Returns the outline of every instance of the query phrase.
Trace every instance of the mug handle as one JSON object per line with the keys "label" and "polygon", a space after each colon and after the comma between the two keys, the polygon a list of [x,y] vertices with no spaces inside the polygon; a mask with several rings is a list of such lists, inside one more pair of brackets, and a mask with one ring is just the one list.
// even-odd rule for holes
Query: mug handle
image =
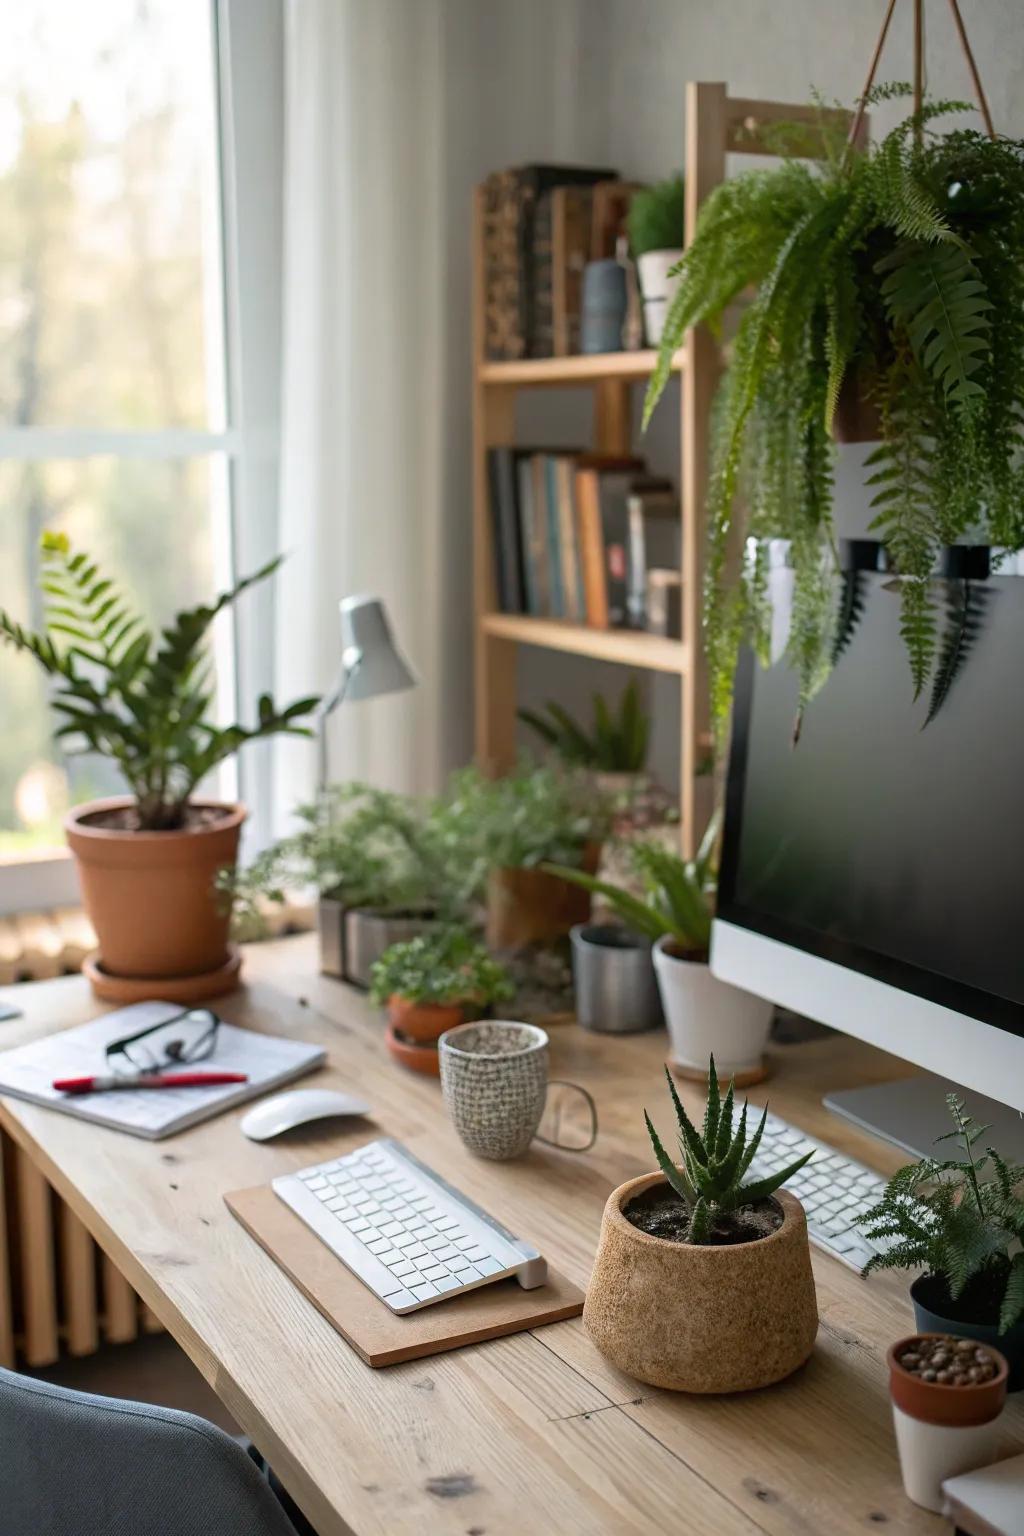
{"label": "mug handle", "polygon": [[590,1110],[591,1124],[591,1132],[589,1141],[581,1146],[572,1146],[558,1142],[537,1132],[534,1138],[555,1149],[573,1152],[587,1152],[594,1146],[598,1133],[598,1116],[595,1102],[591,1094],[585,1087],[567,1080],[549,1079],[548,1088],[552,1086],[566,1086],[572,1088],[583,1096]]}

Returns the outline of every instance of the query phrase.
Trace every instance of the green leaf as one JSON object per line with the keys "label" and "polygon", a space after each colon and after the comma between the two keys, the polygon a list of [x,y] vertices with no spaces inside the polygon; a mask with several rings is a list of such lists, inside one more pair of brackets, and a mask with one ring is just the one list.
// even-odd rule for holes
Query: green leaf
{"label": "green leaf", "polygon": [[709,1161],[709,1152],[689,1118],[677,1092],[671,1073],[666,1066],[665,1072],[680,1131],[681,1143],[697,1169],[706,1169]]}
{"label": "green leaf", "polygon": [[753,1203],[770,1195],[780,1188],[814,1156],[813,1149],[782,1170],[765,1177],[741,1188],[738,1193],[738,1203]]}
{"label": "green leaf", "polygon": [[660,1141],[649,1115],[645,1110],[645,1121],[659,1166],[671,1186],[684,1202],[688,1210],[692,1210],[696,1197],[695,1192],[684,1172],[672,1162]]}
{"label": "green leaf", "polygon": [[1019,1322],[1024,1315],[1024,1251],[1018,1251],[1012,1258],[1001,1307],[999,1329],[1001,1334],[1005,1333]]}
{"label": "green leaf", "polygon": [[[721,1106],[720,1087],[713,1055],[709,1062],[709,1067],[705,1114],[703,1124],[703,1140],[709,1156],[714,1150],[718,1129]],[[669,1073],[669,1082],[674,1095],[675,1086]]]}
{"label": "green leaf", "polygon": [[892,316],[907,328],[914,351],[921,364],[942,386],[950,402],[963,406],[984,395],[984,389],[974,378],[990,351],[988,312],[993,308],[969,249],[958,244],[924,245],[906,242],[876,264],[876,271],[885,274],[881,292]]}

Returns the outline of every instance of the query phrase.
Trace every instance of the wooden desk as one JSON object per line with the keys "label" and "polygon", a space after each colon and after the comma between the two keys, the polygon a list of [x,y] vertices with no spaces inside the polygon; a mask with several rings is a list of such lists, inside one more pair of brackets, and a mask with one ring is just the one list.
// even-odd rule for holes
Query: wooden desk
{"label": "wooden desk", "polygon": [[[9,1099],[0,1101],[0,1123],[40,1167],[262,1449],[322,1535],[393,1536],[665,1536],[676,1531],[691,1536],[837,1536],[882,1527],[890,1533],[940,1532],[942,1523],[908,1503],[901,1492],[885,1387],[884,1346],[913,1325],[905,1284],[898,1276],[865,1282],[829,1258],[814,1254],[821,1323],[816,1353],[796,1378],[763,1392],[724,1399],[689,1398],[641,1386],[606,1365],[576,1320],[378,1372],[366,1367],[229,1215],[221,1195],[331,1154],[332,1138],[313,1129],[261,1146],[241,1137],[238,1110],[165,1142],[149,1143]],[[380,1133],[393,1135],[517,1231],[533,1239],[574,1281],[586,1283],[609,1188],[652,1166],[641,1114],[646,1103],[664,1133],[670,1129],[661,1070],[665,1037],[601,1038],[567,1025],[552,1031],[554,1075],[585,1081],[600,1106],[601,1134],[593,1153],[580,1157],[538,1147],[518,1164],[478,1162],[465,1153],[444,1116],[438,1084],[406,1073],[386,1057],[380,1019],[360,995],[316,975],[314,941],[305,936],[251,948],[245,957],[249,988],[217,1006],[235,1022],[324,1041],[331,1062],[318,1081],[353,1087],[373,1104]],[[900,1158],[821,1109],[821,1092],[907,1072],[900,1062],[850,1040],[837,1038],[776,1050],[774,1079],[751,1094],[815,1134],[888,1172]],[[28,1017],[1,1027],[0,1044],[12,1045],[99,1012],[83,980],[75,978],[18,988],[13,995]],[[1011,1443],[1024,1444],[1024,1404],[1015,1403],[1008,1416]]]}

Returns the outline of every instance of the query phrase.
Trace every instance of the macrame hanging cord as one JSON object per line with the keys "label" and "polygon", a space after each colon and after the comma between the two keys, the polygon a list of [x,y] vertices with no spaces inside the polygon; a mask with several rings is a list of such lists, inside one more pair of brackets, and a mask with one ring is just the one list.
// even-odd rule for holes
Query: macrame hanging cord
{"label": "macrame hanging cord", "polygon": [[[959,7],[959,0],[948,0],[957,34],[970,76],[979,111],[989,137],[994,140],[996,136],[987,100]],[[851,146],[857,142],[866,109],[867,97],[872,88],[897,0],[889,0],[871,59],[866,79],[848,135],[848,142]],[[924,87],[924,29],[923,0],[912,0],[914,12],[913,63],[913,93],[915,114],[919,114],[923,103]],[[918,139],[921,131],[919,123],[916,132]]]}

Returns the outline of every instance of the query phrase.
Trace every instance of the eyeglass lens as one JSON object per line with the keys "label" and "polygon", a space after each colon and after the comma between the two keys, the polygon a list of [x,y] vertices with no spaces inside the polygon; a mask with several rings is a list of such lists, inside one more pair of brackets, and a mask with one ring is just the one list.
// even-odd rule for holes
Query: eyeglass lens
{"label": "eyeglass lens", "polygon": [[171,1065],[198,1061],[210,1055],[215,1043],[218,1019],[209,1009],[186,1010],[133,1038],[116,1043],[108,1051],[115,1066],[118,1058],[137,1069],[145,1071]]}

